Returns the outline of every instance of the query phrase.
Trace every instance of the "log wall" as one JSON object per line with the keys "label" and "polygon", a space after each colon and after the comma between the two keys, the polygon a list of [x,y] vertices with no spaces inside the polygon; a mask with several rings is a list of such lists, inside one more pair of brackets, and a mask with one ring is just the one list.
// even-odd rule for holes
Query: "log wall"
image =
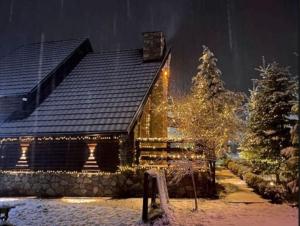
{"label": "log wall", "polygon": [[[30,144],[27,156],[30,171],[31,170],[40,170],[44,171],[48,170],[71,171],[81,171],[85,162],[88,158],[89,152],[87,143],[84,141],[35,141]],[[119,156],[119,143],[115,140],[106,140],[97,142],[96,150],[94,154],[100,171],[108,171],[112,172],[116,171],[120,163]],[[16,169],[16,165],[21,155],[21,150],[19,142],[8,142],[0,145],[0,170]]]}

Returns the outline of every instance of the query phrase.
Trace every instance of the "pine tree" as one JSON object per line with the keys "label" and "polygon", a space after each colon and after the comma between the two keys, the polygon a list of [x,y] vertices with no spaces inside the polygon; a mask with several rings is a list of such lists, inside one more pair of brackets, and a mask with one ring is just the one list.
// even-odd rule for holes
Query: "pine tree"
{"label": "pine tree", "polygon": [[293,104],[296,100],[296,94],[295,90],[296,84],[291,78],[289,68],[281,66],[275,62],[266,66],[262,66],[257,69],[259,72],[261,77],[257,82],[257,86],[251,93],[249,105],[249,118],[247,124],[247,131],[243,142],[241,148],[245,157],[253,163],[258,169],[267,173],[275,174],[278,182],[279,180],[280,169],[284,160],[283,156],[280,153],[281,150],[291,145],[290,135],[289,131],[293,125],[293,121],[289,118]]}
{"label": "pine tree", "polygon": [[281,151],[281,155],[286,158],[285,159],[283,166],[283,174],[286,179],[286,186],[288,190],[295,200],[297,200],[299,196],[298,197],[299,187],[299,133],[299,126],[298,121],[292,129],[291,127],[291,140],[292,146],[285,148]]}
{"label": "pine tree", "polygon": [[[193,94],[196,95],[204,97],[207,101],[212,101],[220,96],[220,94],[224,92],[224,82],[220,79],[221,73],[221,72],[217,67],[217,59],[211,51],[205,46],[203,46],[203,51],[202,55],[199,59],[200,64],[198,67],[198,72],[196,76],[192,79],[193,84],[192,89]],[[198,92],[203,91],[200,93]]]}
{"label": "pine tree", "polygon": [[[291,140],[292,146],[282,149],[281,152],[282,155],[285,159],[283,166],[283,175],[286,180],[287,184],[286,182],[285,184],[289,192],[291,200],[298,201],[299,197],[299,120],[296,116],[295,118],[295,125],[291,128],[290,132],[291,136]],[[296,102],[292,108],[292,113],[294,116],[298,115],[299,117],[299,104],[300,103]],[[299,99],[298,94],[297,96],[297,100]]]}

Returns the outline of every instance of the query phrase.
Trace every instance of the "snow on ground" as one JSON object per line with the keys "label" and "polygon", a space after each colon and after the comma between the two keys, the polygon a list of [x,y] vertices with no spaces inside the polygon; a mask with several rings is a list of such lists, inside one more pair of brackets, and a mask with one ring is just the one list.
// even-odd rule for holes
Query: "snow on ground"
{"label": "snow on ground", "polygon": [[[33,226],[80,225],[106,225],[117,226],[134,225],[140,222],[142,203],[142,198],[121,199],[99,198],[74,198],[52,199],[20,198],[16,199],[8,198],[0,198],[0,206],[7,205],[17,205],[9,212],[9,221],[16,226]],[[196,212],[192,212],[194,203],[193,199],[171,199],[170,203],[173,210],[175,219],[177,223],[173,225],[193,226],[270,226],[294,226],[298,225],[298,208],[291,207],[285,204],[279,205],[268,203],[254,203],[250,204],[240,203],[231,203],[227,202],[222,199],[216,200],[199,199],[198,204],[200,209]]]}
{"label": "snow on ground", "polygon": [[221,199],[219,200],[204,200],[200,199],[198,202],[199,208],[198,212],[191,212],[193,205],[193,200],[188,200],[185,199],[181,200],[172,200],[171,203],[174,206],[176,218],[178,225],[186,225],[209,226],[294,226],[298,225],[298,208],[294,208],[285,204],[279,205],[268,203],[254,203],[250,204],[240,203],[228,203]]}
{"label": "snow on ground", "polygon": [[[239,178],[226,169],[217,169],[217,182],[225,187],[220,199],[215,200],[203,199],[198,200],[199,211],[195,212],[190,211],[194,208],[194,199],[170,199],[170,208],[166,208],[169,219],[165,218],[154,222],[154,226],[166,225],[167,222],[172,222],[172,226],[178,225],[187,226],[294,226],[298,225],[298,208],[290,206],[286,204],[278,205],[270,203],[256,194]],[[87,225],[99,225],[124,226],[128,225],[143,226],[150,225],[141,223],[142,198],[119,199],[105,198],[70,198],[67,197],[59,199],[16,198],[0,198],[0,206],[17,206],[9,212],[9,222],[17,226],[56,226]]]}
{"label": "snow on ground", "polygon": [[118,225],[120,226],[133,225],[140,220],[141,211],[136,208],[138,201],[133,202],[124,200],[119,201],[102,198],[75,198],[53,199],[26,199],[22,198],[18,199],[8,199],[2,198],[0,201],[0,206],[7,205],[17,205],[9,213],[9,217],[8,221],[14,225],[19,226],[56,226],[67,225],[65,226],[74,225],[101,225],[105,226]]}

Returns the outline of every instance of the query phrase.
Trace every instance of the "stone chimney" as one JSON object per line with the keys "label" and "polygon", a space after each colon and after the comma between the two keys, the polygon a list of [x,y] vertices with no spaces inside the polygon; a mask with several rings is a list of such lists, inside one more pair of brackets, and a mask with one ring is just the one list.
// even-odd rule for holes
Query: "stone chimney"
{"label": "stone chimney", "polygon": [[143,35],[144,40],[143,47],[143,60],[146,61],[157,61],[161,60],[164,55],[165,47],[166,46],[165,42],[165,38],[163,34],[163,32],[159,31],[157,32],[144,32]]}

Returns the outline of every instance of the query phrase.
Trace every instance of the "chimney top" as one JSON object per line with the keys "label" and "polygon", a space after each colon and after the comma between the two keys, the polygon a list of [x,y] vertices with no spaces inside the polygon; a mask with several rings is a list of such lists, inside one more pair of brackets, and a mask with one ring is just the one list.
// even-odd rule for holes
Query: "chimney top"
{"label": "chimney top", "polygon": [[145,62],[148,61],[158,61],[162,59],[164,54],[166,44],[165,43],[165,38],[162,31],[156,31],[152,32],[142,32],[144,40],[143,41],[143,59]]}

